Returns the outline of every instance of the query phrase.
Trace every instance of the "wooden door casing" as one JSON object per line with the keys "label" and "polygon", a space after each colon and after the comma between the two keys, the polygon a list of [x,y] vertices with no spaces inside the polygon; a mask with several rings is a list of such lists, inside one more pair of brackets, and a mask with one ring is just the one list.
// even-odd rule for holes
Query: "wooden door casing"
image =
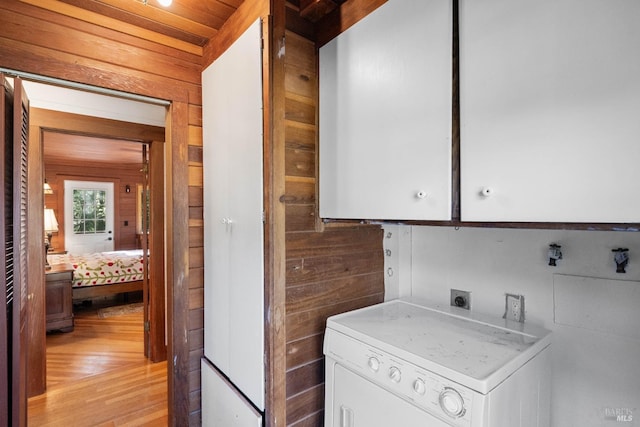
{"label": "wooden door casing", "polygon": [[[160,204],[160,208],[156,207],[157,223],[152,231],[161,235],[153,243],[161,246],[152,248],[159,259],[153,259],[151,275],[151,281],[159,281],[157,292],[153,292],[154,297],[159,299],[153,305],[154,314],[150,323],[151,349],[150,357],[152,361],[160,361],[166,359],[167,349],[165,335],[165,320],[164,227],[164,177],[163,173],[164,151],[164,129],[156,126],[128,123],[92,117],[33,108],[31,112],[31,131],[41,138],[43,128],[57,130],[61,132],[73,132],[81,134],[89,134],[93,133],[112,138],[147,141],[152,141],[157,146],[156,151],[157,173],[152,176],[152,191],[160,193],[153,203]],[[43,347],[45,344],[37,340],[30,342],[30,351],[34,351],[41,355],[43,363],[46,355]],[[46,378],[44,374],[39,375],[39,379],[33,378],[34,382],[33,389],[43,392],[46,385]],[[41,285],[44,293],[44,272]],[[77,175],[69,178],[77,179]],[[97,176],[92,179],[102,179]]]}
{"label": "wooden door casing", "polygon": [[154,362],[162,361],[167,359],[167,350],[165,334],[166,319],[165,314],[166,310],[165,293],[166,286],[165,263],[165,188],[164,183],[165,171],[164,167],[165,163],[164,153],[165,147],[164,141],[153,140],[149,145],[149,180],[150,202],[150,228],[148,248],[151,255],[148,259],[153,261],[148,264],[150,270],[148,299],[149,333],[149,358]]}

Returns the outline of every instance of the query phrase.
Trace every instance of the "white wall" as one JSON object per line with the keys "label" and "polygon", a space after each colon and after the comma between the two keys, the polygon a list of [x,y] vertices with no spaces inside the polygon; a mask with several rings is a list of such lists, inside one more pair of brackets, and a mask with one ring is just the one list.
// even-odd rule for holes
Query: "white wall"
{"label": "white wall", "polygon": [[84,115],[128,122],[164,127],[167,108],[163,105],[95,93],[57,86],[29,81],[24,81],[24,86],[30,101],[30,106],[38,108]]}
{"label": "white wall", "polygon": [[[471,291],[471,310],[501,316],[504,312],[506,292],[525,295],[526,322],[538,324],[554,331],[553,347],[552,422],[553,427],[571,427],[640,425],[640,233],[632,232],[489,229],[416,226],[412,227],[392,226],[384,229],[401,238],[400,245],[406,247],[386,257],[387,265],[398,270],[394,276],[401,280],[388,280],[388,295],[403,295],[410,294],[448,305],[451,287]],[[619,247],[629,248],[629,263],[626,274],[615,273],[612,249]],[[562,244],[563,258],[555,268],[548,265],[547,252],[550,243]],[[616,421],[613,415],[617,409],[634,418],[631,422]],[[394,245],[384,239],[386,248]],[[569,296],[575,295],[575,300],[566,298],[567,291]]]}

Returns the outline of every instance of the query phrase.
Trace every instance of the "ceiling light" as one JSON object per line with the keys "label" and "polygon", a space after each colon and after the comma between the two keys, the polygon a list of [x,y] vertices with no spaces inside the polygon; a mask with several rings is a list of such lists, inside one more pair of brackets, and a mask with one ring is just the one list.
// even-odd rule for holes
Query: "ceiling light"
{"label": "ceiling light", "polygon": [[169,7],[172,3],[172,0],[158,0],[158,2],[161,6],[165,7]]}

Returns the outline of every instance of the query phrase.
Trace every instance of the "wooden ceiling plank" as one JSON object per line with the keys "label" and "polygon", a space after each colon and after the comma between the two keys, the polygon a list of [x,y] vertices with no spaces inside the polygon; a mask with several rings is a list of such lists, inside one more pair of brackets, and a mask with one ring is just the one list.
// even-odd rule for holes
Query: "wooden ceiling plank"
{"label": "wooden ceiling plank", "polygon": [[[209,39],[216,33],[218,28],[224,23],[224,19],[213,17],[212,22],[205,23],[194,19],[184,17],[178,14],[169,11],[165,9],[156,8],[150,4],[146,5],[138,1],[128,0],[106,0],[92,1],[84,0],[72,2],[66,0],[67,3],[73,3],[77,5],[83,3],[93,3],[102,4],[108,6],[113,10],[119,10],[124,11],[133,16],[133,21],[137,18],[151,22],[159,23],[168,27],[176,28],[182,31],[200,36]],[[129,23],[129,18],[124,20]]]}
{"label": "wooden ceiling plank", "polygon": [[232,7],[237,9],[242,3],[245,0],[220,0],[219,3],[225,4]]}
{"label": "wooden ceiling plank", "polygon": [[[117,8],[101,2],[89,0],[58,0],[64,3],[104,16],[135,26],[189,43],[200,46],[204,44],[208,38],[203,36],[155,21],[146,17]],[[112,29],[117,31],[117,28]]]}
{"label": "wooden ceiling plank", "polygon": [[202,47],[160,34],[156,32],[150,31],[92,12],[55,0],[19,0],[22,2],[48,10],[108,28],[115,28],[124,33],[147,40],[166,45],[181,50],[201,56],[203,51]]}
{"label": "wooden ceiling plank", "polygon": [[[206,1],[180,0],[174,0],[170,8],[171,12],[189,19],[200,22],[206,25],[219,29],[226,21],[238,8],[219,1],[211,0]],[[119,0],[123,2],[128,0]]]}

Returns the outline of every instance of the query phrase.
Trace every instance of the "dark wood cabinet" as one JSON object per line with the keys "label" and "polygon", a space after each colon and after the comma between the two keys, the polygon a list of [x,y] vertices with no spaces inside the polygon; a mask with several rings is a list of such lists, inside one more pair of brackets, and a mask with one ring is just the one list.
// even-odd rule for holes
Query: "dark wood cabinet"
{"label": "dark wood cabinet", "polygon": [[69,332],[73,330],[74,326],[72,306],[72,290],[73,268],[71,264],[54,264],[45,272],[46,280],[46,332],[57,330],[64,332]]}

